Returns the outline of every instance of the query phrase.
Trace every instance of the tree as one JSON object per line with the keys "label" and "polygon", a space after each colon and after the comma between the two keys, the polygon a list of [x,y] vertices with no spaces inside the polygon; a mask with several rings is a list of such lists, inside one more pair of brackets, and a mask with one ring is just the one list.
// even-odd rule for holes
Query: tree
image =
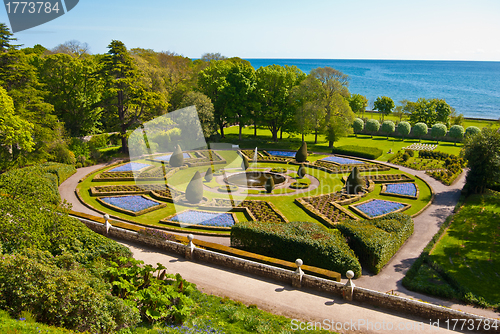
{"label": "tree", "polygon": [[189,183],[186,189],[185,195],[186,199],[189,203],[196,204],[200,202],[203,198],[203,184],[201,174],[197,170]]}
{"label": "tree", "polygon": [[380,123],[375,119],[368,119],[365,126],[365,129],[371,133],[371,138],[373,138],[373,134],[374,132],[378,132],[380,128]]}
{"label": "tree", "polygon": [[71,40],[61,44],[60,44],[51,50],[54,53],[60,53],[69,55],[75,57],[80,57],[84,56],[89,55],[90,48],[88,44],[86,43],[82,43],[76,40]]}
{"label": "tree", "polygon": [[1,160],[0,165],[0,169],[7,169],[13,158],[11,152],[14,145],[28,152],[32,151],[34,147],[33,136],[34,125],[15,114],[13,100],[8,95],[6,90],[0,86],[0,154]]}
{"label": "tree", "polygon": [[420,97],[416,103],[410,102],[407,103],[409,112],[411,112],[409,118],[411,124],[415,124],[419,122],[426,123],[429,127],[436,123],[440,122],[444,124],[449,124],[449,118],[452,112],[452,108],[442,99],[436,99],[428,100]]}
{"label": "tree", "polygon": [[224,92],[228,85],[227,76],[231,68],[231,63],[226,61],[219,60],[217,61],[211,61],[209,66],[198,73],[198,88],[212,101],[214,108],[214,118],[219,127],[221,137],[224,138],[224,128],[228,121],[228,112],[227,107],[228,103],[227,99],[229,95]]}
{"label": "tree", "polygon": [[17,38],[12,37],[13,35],[7,25],[3,23],[0,23],[0,53],[7,52],[7,51],[12,50],[18,49],[21,45],[16,45],[10,43],[15,40],[16,42]]}
{"label": "tree", "polygon": [[431,129],[431,134],[436,140],[438,144],[438,138],[443,137],[445,136],[447,132],[447,128],[445,125],[440,123],[437,123],[433,125]]}
{"label": "tree", "polygon": [[404,141],[404,137],[409,135],[409,134],[411,131],[411,127],[410,123],[403,121],[398,123],[397,130],[402,136],[402,140]]}
{"label": "tree", "polygon": [[217,126],[215,122],[214,115],[214,107],[211,101],[207,96],[200,92],[190,91],[184,98],[178,107],[183,108],[194,105],[196,109],[198,116],[199,121],[203,131],[204,137],[208,139],[216,132]]}
{"label": "tree", "polygon": [[104,87],[102,78],[97,75],[98,67],[97,61],[95,57],[75,58],[67,54],[60,53],[48,56],[40,60],[37,65],[40,81],[44,84],[44,88],[47,92],[45,100],[54,106],[55,113],[64,124],[69,134],[74,137],[80,137],[99,132],[101,125],[100,121],[102,112],[102,108],[99,106],[102,96]]}
{"label": "tree", "polygon": [[368,100],[365,96],[358,94],[352,94],[350,98],[349,99],[349,104],[351,108],[354,113],[360,113],[364,114],[365,110],[368,105]]}
{"label": "tree", "polygon": [[350,107],[349,104],[345,98],[339,94],[334,94],[330,100],[327,109],[330,110],[329,118],[326,119],[326,138],[329,143],[328,148],[332,148],[334,143],[342,138],[347,136],[352,133],[352,124],[355,116]]}
{"label": "tree", "polygon": [[469,186],[470,191],[476,193],[484,193],[487,187],[496,183],[500,182],[500,132],[486,128],[479,133],[472,136],[466,136],[463,148],[463,157],[467,160],[469,169],[467,176],[466,181]]}
{"label": "tree", "polygon": [[466,128],[464,136],[466,137],[473,136],[480,133],[481,131],[478,127],[474,126],[470,126]]}
{"label": "tree", "polygon": [[352,125],[354,133],[356,134],[356,138],[357,136],[357,134],[362,132],[364,128],[364,121],[360,118],[355,118],[355,119]]}
{"label": "tree", "polygon": [[452,125],[449,131],[449,133],[450,137],[454,138],[454,143],[455,147],[456,145],[457,140],[461,140],[464,136],[465,132],[464,128],[460,125]]}
{"label": "tree", "polygon": [[303,141],[301,146],[298,150],[295,155],[295,160],[298,162],[302,163],[307,161],[307,155],[308,157],[307,148],[307,143]]}
{"label": "tree", "polygon": [[105,92],[103,100],[103,106],[105,110],[103,117],[104,124],[110,130],[118,128],[120,132],[122,144],[122,153],[128,154],[127,131],[130,128],[154,117],[153,111],[160,105],[165,104],[165,102],[159,94],[146,90],[140,79],[140,74],[135,63],[124,45],[121,41],[114,40],[108,45],[109,50],[102,60],[102,65],[101,74],[105,82]]}
{"label": "tree", "polygon": [[421,141],[421,137],[427,134],[428,132],[428,128],[426,124],[422,122],[420,122],[414,125],[416,126],[413,127],[413,131],[415,135],[419,137],[419,142]]}
{"label": "tree", "polygon": [[383,120],[385,116],[392,112],[392,110],[395,106],[395,105],[392,99],[388,97],[384,96],[380,97],[377,97],[377,98],[374,103],[374,109],[377,110],[382,113],[382,120]]}
{"label": "tree", "polygon": [[322,130],[326,116],[325,99],[326,93],[320,81],[310,75],[298,85],[293,88],[290,97],[290,102],[295,110],[295,130],[302,135],[302,141],[305,141],[305,135],[313,131],[315,135],[315,144],[317,143],[318,135]]}
{"label": "tree", "polygon": [[262,122],[266,125],[272,134],[272,140],[278,142],[278,133],[290,119],[293,119],[293,109],[289,101],[289,96],[292,88],[300,83],[306,76],[302,71],[295,66],[288,66],[270,65],[268,66],[259,68],[256,72],[257,80],[257,97],[260,104],[260,113]]}
{"label": "tree", "polygon": [[381,126],[381,131],[387,134],[387,140],[390,133],[391,135],[395,130],[395,126],[394,122],[390,120],[387,120],[383,122]]}
{"label": "tree", "polygon": [[224,56],[220,53],[204,53],[201,58],[202,61],[209,62],[213,60],[224,60],[228,58]]}

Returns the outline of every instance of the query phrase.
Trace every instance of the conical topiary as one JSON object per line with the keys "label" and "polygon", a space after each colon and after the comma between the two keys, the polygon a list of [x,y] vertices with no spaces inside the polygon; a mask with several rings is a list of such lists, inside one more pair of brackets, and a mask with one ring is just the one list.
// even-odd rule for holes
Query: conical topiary
{"label": "conical topiary", "polygon": [[267,193],[271,193],[273,190],[275,186],[274,180],[272,177],[268,177],[265,184],[265,189]]}
{"label": "conical topiary", "polygon": [[242,162],[241,166],[243,170],[245,170],[249,168],[249,162],[246,156],[244,155],[242,155]]}
{"label": "conical topiary", "polygon": [[307,145],[305,141],[303,141],[301,146],[297,152],[295,156],[296,161],[299,162],[306,162],[308,154],[307,153]]}
{"label": "conical topiary", "polygon": [[302,179],[305,175],[306,174],[304,164],[301,164],[299,168],[297,173],[298,177],[298,178]]}
{"label": "conical topiary", "polygon": [[362,189],[365,185],[366,184],[364,179],[361,175],[357,167],[354,167],[351,173],[347,179],[345,184],[346,192],[349,194],[356,194],[362,190]]}
{"label": "conical topiary", "polygon": [[204,179],[208,182],[210,182],[213,178],[213,174],[211,165],[207,170],[205,174],[205,175]]}
{"label": "conical topiary", "polygon": [[203,184],[201,175],[198,170],[196,172],[186,188],[185,196],[187,201],[190,203],[194,204],[198,203],[202,200],[203,196]]}
{"label": "conical topiary", "polygon": [[173,153],[170,158],[169,162],[172,167],[180,167],[183,165],[184,161],[184,159],[182,151],[180,145],[177,145]]}

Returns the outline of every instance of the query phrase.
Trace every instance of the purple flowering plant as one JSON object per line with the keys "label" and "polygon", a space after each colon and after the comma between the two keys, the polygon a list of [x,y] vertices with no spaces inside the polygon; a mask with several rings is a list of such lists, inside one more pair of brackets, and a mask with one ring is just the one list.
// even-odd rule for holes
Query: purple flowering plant
{"label": "purple flowering plant", "polygon": [[107,203],[125,210],[128,210],[134,212],[138,212],[149,208],[154,206],[161,205],[157,202],[137,195],[130,196],[110,197],[102,197],[101,200]]}
{"label": "purple flowering plant", "polygon": [[232,227],[235,223],[233,216],[229,213],[216,213],[208,212],[193,210],[187,210],[176,215],[169,219],[170,221],[189,224],[209,226],[226,227]]}
{"label": "purple flowering plant", "polygon": [[375,199],[375,200],[369,202],[363,203],[354,207],[356,208],[370,217],[375,217],[387,214],[395,211],[404,207],[405,205],[401,203],[397,202],[388,201]]}

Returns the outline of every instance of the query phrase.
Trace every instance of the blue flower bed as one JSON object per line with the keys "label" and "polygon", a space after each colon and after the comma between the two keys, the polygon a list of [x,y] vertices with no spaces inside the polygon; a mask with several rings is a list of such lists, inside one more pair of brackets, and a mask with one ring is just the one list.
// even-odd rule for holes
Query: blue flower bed
{"label": "blue flower bed", "polygon": [[416,196],[417,190],[417,189],[414,183],[397,183],[395,184],[387,184],[386,187],[386,193],[387,193],[410,196]]}
{"label": "blue flower bed", "polygon": [[334,156],[330,156],[322,159],[321,160],[332,162],[333,162],[344,165],[345,164],[365,164],[365,162],[357,160],[346,158]]}
{"label": "blue flower bed", "polygon": [[160,205],[160,203],[143,197],[138,195],[134,195],[132,196],[108,197],[102,197],[101,200],[107,203],[120,208],[126,210],[134,212],[138,212],[149,208],[155,206]]}
{"label": "blue flower bed", "polygon": [[396,202],[381,200],[377,199],[372,201],[355,206],[354,207],[361,211],[370,217],[375,217],[393,212],[404,207],[404,204]]}
{"label": "blue flower bed", "polygon": [[140,170],[146,167],[150,167],[152,165],[141,163],[131,162],[126,164],[125,164],[112,169],[110,172],[119,172],[136,171]]}
{"label": "blue flower bed", "polygon": [[266,152],[274,156],[291,157],[295,157],[296,153],[297,152],[283,151],[268,151]]}
{"label": "blue flower bed", "polygon": [[[170,154],[172,153],[157,157],[153,158],[156,160],[159,160],[168,162],[169,161],[172,154]],[[189,159],[191,158],[189,154],[187,153],[183,153],[184,160],[185,159]]]}
{"label": "blue flower bed", "polygon": [[169,219],[170,221],[189,224],[209,226],[228,227],[233,226],[235,222],[233,218],[232,214],[226,213],[216,213],[206,212],[194,210],[188,210],[176,215]]}

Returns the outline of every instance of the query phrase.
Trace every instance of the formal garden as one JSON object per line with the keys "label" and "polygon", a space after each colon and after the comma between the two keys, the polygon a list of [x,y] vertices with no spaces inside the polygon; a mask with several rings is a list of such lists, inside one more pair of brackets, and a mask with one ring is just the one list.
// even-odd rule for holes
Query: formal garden
{"label": "formal garden", "polygon": [[[344,273],[351,268],[359,278],[360,274],[363,265],[377,273],[413,232],[413,222],[410,217],[418,214],[430,203],[432,196],[431,188],[421,179],[384,164],[350,156],[307,152],[307,144],[303,143],[299,150],[244,149],[204,150],[182,152],[178,146],[172,153],[148,156],[132,161],[123,161],[91,173],[77,186],[77,192],[82,201],[95,210],[123,220],[168,230],[230,237],[233,246],[270,256],[293,261],[297,258],[305,258],[304,250],[289,245],[286,252],[275,254],[261,247],[254,247],[251,240],[262,233],[258,222],[271,226],[276,236],[285,244],[295,237],[298,231],[308,225],[312,235],[301,236],[308,242],[319,238],[343,251],[337,256],[326,256],[325,249],[311,250],[308,264]],[[392,246],[384,248],[384,254],[376,254],[381,245],[386,243]],[[365,241],[373,233],[382,237]]]}

